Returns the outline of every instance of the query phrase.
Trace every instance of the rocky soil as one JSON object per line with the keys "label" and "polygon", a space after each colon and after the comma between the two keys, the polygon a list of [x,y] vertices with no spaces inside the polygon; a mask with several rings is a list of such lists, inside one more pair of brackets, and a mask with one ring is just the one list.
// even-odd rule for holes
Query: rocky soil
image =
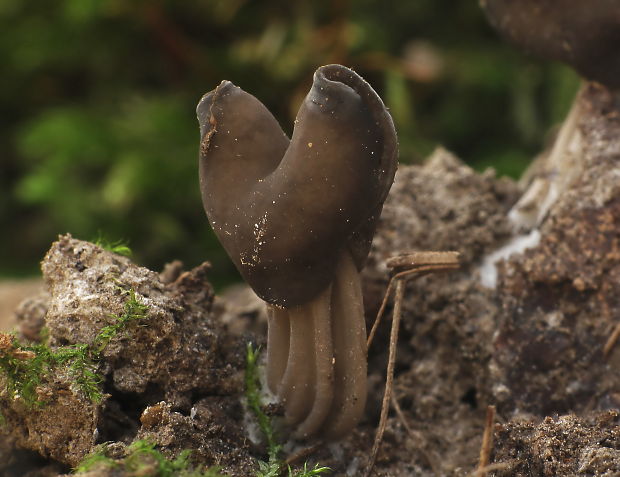
{"label": "rocky soil", "polygon": [[[542,162],[523,184],[496,177],[491,170],[479,175],[441,148],[422,166],[401,166],[386,205],[363,278],[368,323],[372,323],[389,278],[384,260],[402,252],[418,250],[455,250],[461,252],[462,266],[458,272],[423,277],[407,284],[396,367],[394,397],[401,412],[391,412],[374,476],[467,476],[476,470],[487,405],[498,406],[491,457],[496,476],[617,475],[620,471],[620,347],[614,341],[620,322],[620,100],[603,88],[590,85],[579,95],[580,114],[574,134],[579,135],[578,146],[565,154],[571,161]],[[68,472],[98,443],[108,442],[119,457],[133,440],[147,438],[170,457],[192,448],[195,462],[220,466],[227,476],[252,476],[265,453],[264,445],[249,438],[255,435],[243,402],[243,378],[246,342],[264,344],[266,329],[263,305],[243,288],[215,298],[210,285],[208,263],[188,272],[175,265],[160,274],[135,265],[130,260],[66,235],[53,244],[42,265],[47,291],[18,308],[20,338],[39,340],[43,329],[52,350],[82,344],[97,345],[100,331],[125,313],[132,297],[147,310],[144,318],[131,323],[104,346],[92,366],[103,376],[101,400],[93,401],[75,382],[76,373],[59,366],[37,385],[36,393],[46,404],[29,406],[7,389],[7,376],[0,373],[0,410],[6,422],[0,431],[0,475],[57,475]],[[369,353],[370,386],[366,417],[343,442],[320,445],[309,454],[309,462],[330,466],[335,476],[361,476],[371,449],[379,414],[387,356],[390,310]],[[534,184],[540,189],[536,219],[526,223],[515,220],[515,205]],[[305,444],[288,442],[285,452],[293,453]],[[0,347],[5,356],[16,351]],[[572,168],[569,175],[557,165]]]}

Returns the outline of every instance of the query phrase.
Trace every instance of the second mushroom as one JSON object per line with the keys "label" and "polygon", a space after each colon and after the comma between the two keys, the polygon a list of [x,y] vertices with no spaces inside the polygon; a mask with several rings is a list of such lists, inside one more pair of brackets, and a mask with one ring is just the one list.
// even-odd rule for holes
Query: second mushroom
{"label": "second mushroom", "polygon": [[284,406],[286,420],[298,438],[306,438],[318,434],[333,439],[341,437],[359,421],[366,402],[366,331],[359,273],[365,262],[383,204],[393,180],[397,164],[397,140],[393,122],[382,101],[369,84],[353,71],[340,65],[327,65],[316,70],[313,84],[298,113],[291,140],[286,136],[273,116],[256,98],[226,80],[203,97],[197,108],[201,134],[200,157],[200,185],[204,207],[214,231],[245,280],[268,305],[267,382]]}

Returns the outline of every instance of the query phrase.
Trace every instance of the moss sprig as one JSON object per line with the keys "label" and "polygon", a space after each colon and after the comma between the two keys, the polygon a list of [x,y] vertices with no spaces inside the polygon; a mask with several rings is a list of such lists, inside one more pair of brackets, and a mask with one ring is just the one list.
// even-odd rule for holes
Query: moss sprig
{"label": "moss sprig", "polygon": [[255,418],[261,431],[265,437],[267,443],[268,453],[268,461],[258,461],[259,468],[256,477],[281,477],[284,471],[288,469],[288,477],[313,477],[324,473],[331,472],[331,468],[320,466],[317,464],[309,470],[306,462],[302,469],[294,470],[289,466],[279,457],[282,447],[278,442],[276,433],[272,422],[270,418],[263,410],[264,405],[260,394],[261,388],[258,365],[258,360],[260,353],[260,348],[255,349],[251,343],[248,342],[246,358],[245,383],[245,395],[248,406]]}
{"label": "moss sprig", "polygon": [[93,451],[84,457],[78,465],[73,469],[73,473],[77,473],[88,472],[97,468],[114,469],[118,468],[121,465],[113,459],[107,456],[107,452],[108,448],[106,444],[102,444],[95,447]]}
{"label": "moss sprig", "polygon": [[132,255],[132,251],[127,242],[123,240],[110,240],[105,238],[100,232],[97,237],[93,242],[96,245],[106,250],[126,257],[130,257]]}
{"label": "moss sprig", "polygon": [[324,467],[317,464],[311,469],[308,469],[307,462],[303,464],[303,468],[297,471],[293,471],[289,465],[288,468],[288,477],[313,477],[327,472],[331,472],[331,469],[328,467]]}
{"label": "moss sprig", "polygon": [[88,472],[100,468],[114,469],[126,472],[130,475],[147,475],[151,477],[223,477],[218,468],[214,467],[194,466],[190,461],[191,450],[182,451],[175,459],[169,459],[156,449],[156,445],[147,440],[137,440],[127,448],[127,457],[117,461],[107,456],[107,450],[106,446],[101,446],[94,452],[86,456],[74,470],[74,473]]}
{"label": "moss sprig", "polygon": [[138,301],[134,290],[128,290],[129,296],[124,306],[124,312],[120,315],[110,315],[114,320],[111,325],[104,326],[96,337],[91,347],[95,353],[100,354],[107,346],[111,340],[121,332],[125,330],[133,323],[147,318],[148,308],[146,305]]}
{"label": "moss sprig", "polygon": [[60,365],[65,364],[76,388],[80,391],[90,400],[94,402],[100,402],[103,397],[101,389],[101,384],[104,378],[97,372],[98,365],[96,358],[91,349],[87,344],[78,344],[69,346],[62,347],[50,352],[52,365]]}
{"label": "moss sprig", "polygon": [[5,374],[7,392],[11,398],[19,398],[29,407],[40,406],[46,403],[44,397],[40,395],[41,386],[45,377],[54,369],[61,365],[65,365],[77,388],[81,391],[91,400],[97,402],[101,400],[102,396],[100,385],[102,379],[96,372],[97,365],[92,358],[87,345],[78,345],[63,347],[53,350],[44,344],[23,345],[14,336],[7,334],[0,334],[0,370]]}
{"label": "moss sprig", "polygon": [[6,376],[6,389],[10,398],[20,398],[27,407],[41,406],[46,403],[45,396],[41,396],[41,388],[44,379],[63,365],[69,374],[76,389],[81,392],[91,401],[100,402],[103,397],[101,386],[103,378],[98,371],[98,362],[103,351],[114,337],[128,329],[132,323],[146,319],[148,315],[148,307],[139,302],[134,291],[129,289],[122,315],[111,315],[114,319],[113,323],[102,328],[95,338],[92,344],[77,344],[51,349],[46,343],[34,344],[23,344],[13,335],[0,333],[0,371]]}
{"label": "moss sprig", "polygon": [[258,358],[260,354],[260,348],[255,349],[250,342],[247,347],[245,379],[245,393],[248,405],[255,417],[259,427],[267,442],[269,458],[269,461],[277,461],[277,457],[281,449],[281,445],[278,444],[273,426],[271,420],[263,410],[263,403],[260,395],[261,389],[258,367]]}

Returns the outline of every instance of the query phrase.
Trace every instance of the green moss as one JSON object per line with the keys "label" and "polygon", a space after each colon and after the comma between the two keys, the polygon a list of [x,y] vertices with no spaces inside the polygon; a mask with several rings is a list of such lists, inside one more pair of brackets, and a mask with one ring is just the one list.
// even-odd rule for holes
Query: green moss
{"label": "green moss", "polygon": [[125,472],[129,475],[142,475],[152,477],[222,477],[217,468],[206,468],[192,465],[189,458],[191,451],[187,450],[182,452],[174,459],[168,459],[158,450],[154,444],[146,440],[137,440],[128,447],[126,457],[118,461],[113,460],[106,455],[108,449],[103,445],[93,453],[85,457],[83,461],[74,469],[74,473],[87,472],[101,467],[114,468]]}
{"label": "green moss", "polygon": [[118,463],[106,455],[107,450],[107,446],[104,444],[99,446],[96,446],[94,451],[86,456],[73,470],[74,473],[88,472],[96,468],[114,468],[119,467]]}
{"label": "green moss", "polygon": [[293,471],[289,465],[288,470],[288,477],[311,477],[319,475],[331,471],[331,469],[327,467],[322,467],[316,464],[314,468],[310,469],[307,468],[307,463],[304,463],[303,468],[297,471]]}
{"label": "green moss", "polygon": [[96,372],[97,366],[92,357],[87,345],[78,345],[63,347],[53,350],[44,344],[25,345],[21,343],[14,337],[3,335],[6,342],[10,339],[10,344],[0,351],[0,371],[6,376],[6,387],[8,394],[11,398],[19,398],[29,407],[40,406],[46,403],[40,397],[37,392],[46,377],[60,366],[64,365],[72,378],[77,389],[81,391],[92,401],[98,401],[103,397],[99,386],[102,379]]}
{"label": "green moss", "polygon": [[294,471],[281,460],[279,456],[282,447],[278,442],[271,420],[263,410],[263,405],[260,394],[261,390],[258,366],[258,359],[260,352],[260,348],[255,349],[250,342],[247,347],[245,379],[245,394],[248,406],[256,418],[258,425],[266,439],[268,450],[268,461],[258,461],[259,468],[256,477],[277,477],[281,476],[285,469],[288,469],[288,477],[313,477],[331,471],[331,468],[316,465],[311,469],[307,469],[307,463],[304,463],[303,468]]}
{"label": "green moss", "polygon": [[91,348],[98,354],[102,352],[112,339],[121,332],[127,329],[130,324],[147,318],[148,307],[138,301],[134,290],[128,290],[129,297],[124,306],[124,313],[121,315],[110,315],[114,320],[113,324],[103,327],[95,339]]}
{"label": "green moss", "polygon": [[44,345],[25,346],[18,342],[15,337],[7,335],[1,335],[2,341],[9,343],[3,346],[0,352],[0,369],[6,377],[6,389],[9,397],[14,398],[18,397],[30,407],[40,403],[36,390],[41,383],[43,376],[47,374],[53,365],[51,351]]}
{"label": "green moss", "polygon": [[254,349],[251,343],[248,343],[247,349],[245,379],[245,393],[248,405],[257,420],[260,429],[265,437],[268,446],[269,462],[277,462],[279,467],[280,463],[277,457],[282,447],[277,442],[276,436],[270,419],[262,410],[263,405],[261,400],[260,393],[261,389],[258,371],[258,359],[260,352],[260,348]]}
{"label": "green moss", "polygon": [[51,357],[50,361],[54,366],[63,364],[66,365],[75,387],[85,395],[90,400],[94,402],[100,402],[103,396],[101,389],[102,376],[98,374],[96,358],[93,354],[90,347],[85,344],[77,344],[72,346],[62,347],[50,352]]}
{"label": "green moss", "polygon": [[205,469],[201,467],[193,467],[189,460],[191,451],[187,450],[182,452],[173,460],[168,460],[165,456],[155,449],[155,445],[145,440],[140,440],[133,443],[129,448],[129,455],[124,461],[125,470],[134,472],[138,475],[142,469],[151,469],[153,477],[213,477],[220,476],[218,469],[213,468],[209,469]]}
{"label": "green moss", "polygon": [[48,344],[49,340],[49,329],[47,326],[43,326],[39,332],[39,342],[44,344]]}
{"label": "green moss", "polygon": [[89,353],[87,345],[79,345],[59,348],[53,351],[46,345],[41,344],[33,345],[24,345],[14,338],[9,349],[0,356],[0,369],[6,377],[6,387],[10,398],[19,398],[29,407],[40,406],[46,403],[38,395],[37,390],[47,376],[61,365],[65,365],[77,388],[81,391],[92,401],[99,401],[102,396],[100,388],[101,377],[96,372],[96,364]]}
{"label": "green moss", "polygon": [[98,236],[93,242],[94,244],[106,250],[116,254],[128,257],[132,255],[132,251],[127,242],[123,240],[119,240],[113,241],[105,238],[100,232]]}
{"label": "green moss", "polygon": [[133,323],[147,318],[148,307],[138,301],[134,290],[128,290],[123,315],[111,315],[114,319],[113,323],[102,328],[91,345],[85,344],[78,344],[51,349],[47,344],[23,344],[13,336],[0,333],[0,372],[5,375],[8,395],[12,398],[19,398],[29,407],[40,406],[45,404],[37,392],[44,379],[53,372],[58,372],[62,366],[69,374],[76,389],[93,402],[99,402],[103,396],[101,385],[103,378],[98,371],[98,363],[101,353],[115,336],[124,331]]}

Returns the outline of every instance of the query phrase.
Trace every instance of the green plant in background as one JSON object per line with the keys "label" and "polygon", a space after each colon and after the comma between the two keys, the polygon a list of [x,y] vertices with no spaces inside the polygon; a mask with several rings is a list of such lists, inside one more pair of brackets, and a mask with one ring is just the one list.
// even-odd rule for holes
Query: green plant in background
{"label": "green plant in background", "polygon": [[541,148],[549,126],[563,118],[578,84],[575,75],[565,67],[534,62],[500,40],[488,25],[476,3],[435,0],[396,2],[388,8],[376,1],[317,0],[313,2],[209,0],[205,2],[90,0],[57,0],[52,10],[43,2],[4,1],[0,3],[0,51],[5,73],[0,78],[0,142],[4,145],[0,162],[0,227],[12,233],[0,236],[0,274],[31,273],[57,233],[71,232],[77,236],[94,236],[100,228],[115,236],[128,237],[138,254],[137,260],[155,269],[177,257],[192,266],[208,258],[214,266],[216,285],[235,279],[235,273],[204,221],[196,179],[198,132],[194,111],[199,97],[224,79],[231,80],[261,100],[285,124],[289,124],[317,66],[337,62],[353,67],[375,87],[392,111],[399,134],[402,162],[420,161],[440,142],[479,169],[490,165],[515,177]]}
{"label": "green plant in background", "polygon": [[130,257],[133,253],[127,242],[123,240],[117,240],[113,241],[104,237],[100,232],[97,237],[93,242],[96,245],[106,250],[119,255],[123,256]]}
{"label": "green plant in background", "polygon": [[186,450],[182,452],[174,459],[169,459],[156,449],[156,445],[146,440],[137,440],[128,447],[126,457],[118,461],[106,456],[106,446],[101,446],[94,452],[85,457],[79,465],[74,469],[74,473],[87,472],[103,468],[114,469],[126,472],[130,475],[138,475],[152,477],[223,477],[217,468],[207,468],[192,465],[189,459],[192,451]]}
{"label": "green plant in background", "polygon": [[248,406],[255,418],[261,431],[265,438],[267,444],[268,456],[268,461],[258,461],[259,469],[255,477],[277,477],[281,476],[284,469],[288,469],[288,477],[310,477],[330,472],[330,469],[316,464],[312,469],[308,469],[307,463],[304,463],[303,468],[295,471],[285,464],[279,457],[282,446],[278,443],[271,419],[267,416],[263,410],[263,405],[260,394],[261,390],[258,366],[258,358],[260,353],[260,349],[255,349],[250,342],[247,346],[245,380],[245,394]]}
{"label": "green plant in background", "polygon": [[147,319],[148,307],[138,301],[134,290],[124,291],[128,295],[122,315],[110,315],[114,319],[113,323],[102,328],[95,338],[92,344],[78,344],[51,349],[46,343],[38,344],[22,344],[14,336],[0,333],[0,371],[5,377],[9,398],[19,398],[29,407],[45,405],[45,400],[38,394],[45,378],[53,372],[58,372],[61,365],[68,372],[75,387],[93,402],[99,402],[103,396],[101,388],[102,377],[98,371],[98,361],[102,352],[112,339],[129,328],[132,323]]}

